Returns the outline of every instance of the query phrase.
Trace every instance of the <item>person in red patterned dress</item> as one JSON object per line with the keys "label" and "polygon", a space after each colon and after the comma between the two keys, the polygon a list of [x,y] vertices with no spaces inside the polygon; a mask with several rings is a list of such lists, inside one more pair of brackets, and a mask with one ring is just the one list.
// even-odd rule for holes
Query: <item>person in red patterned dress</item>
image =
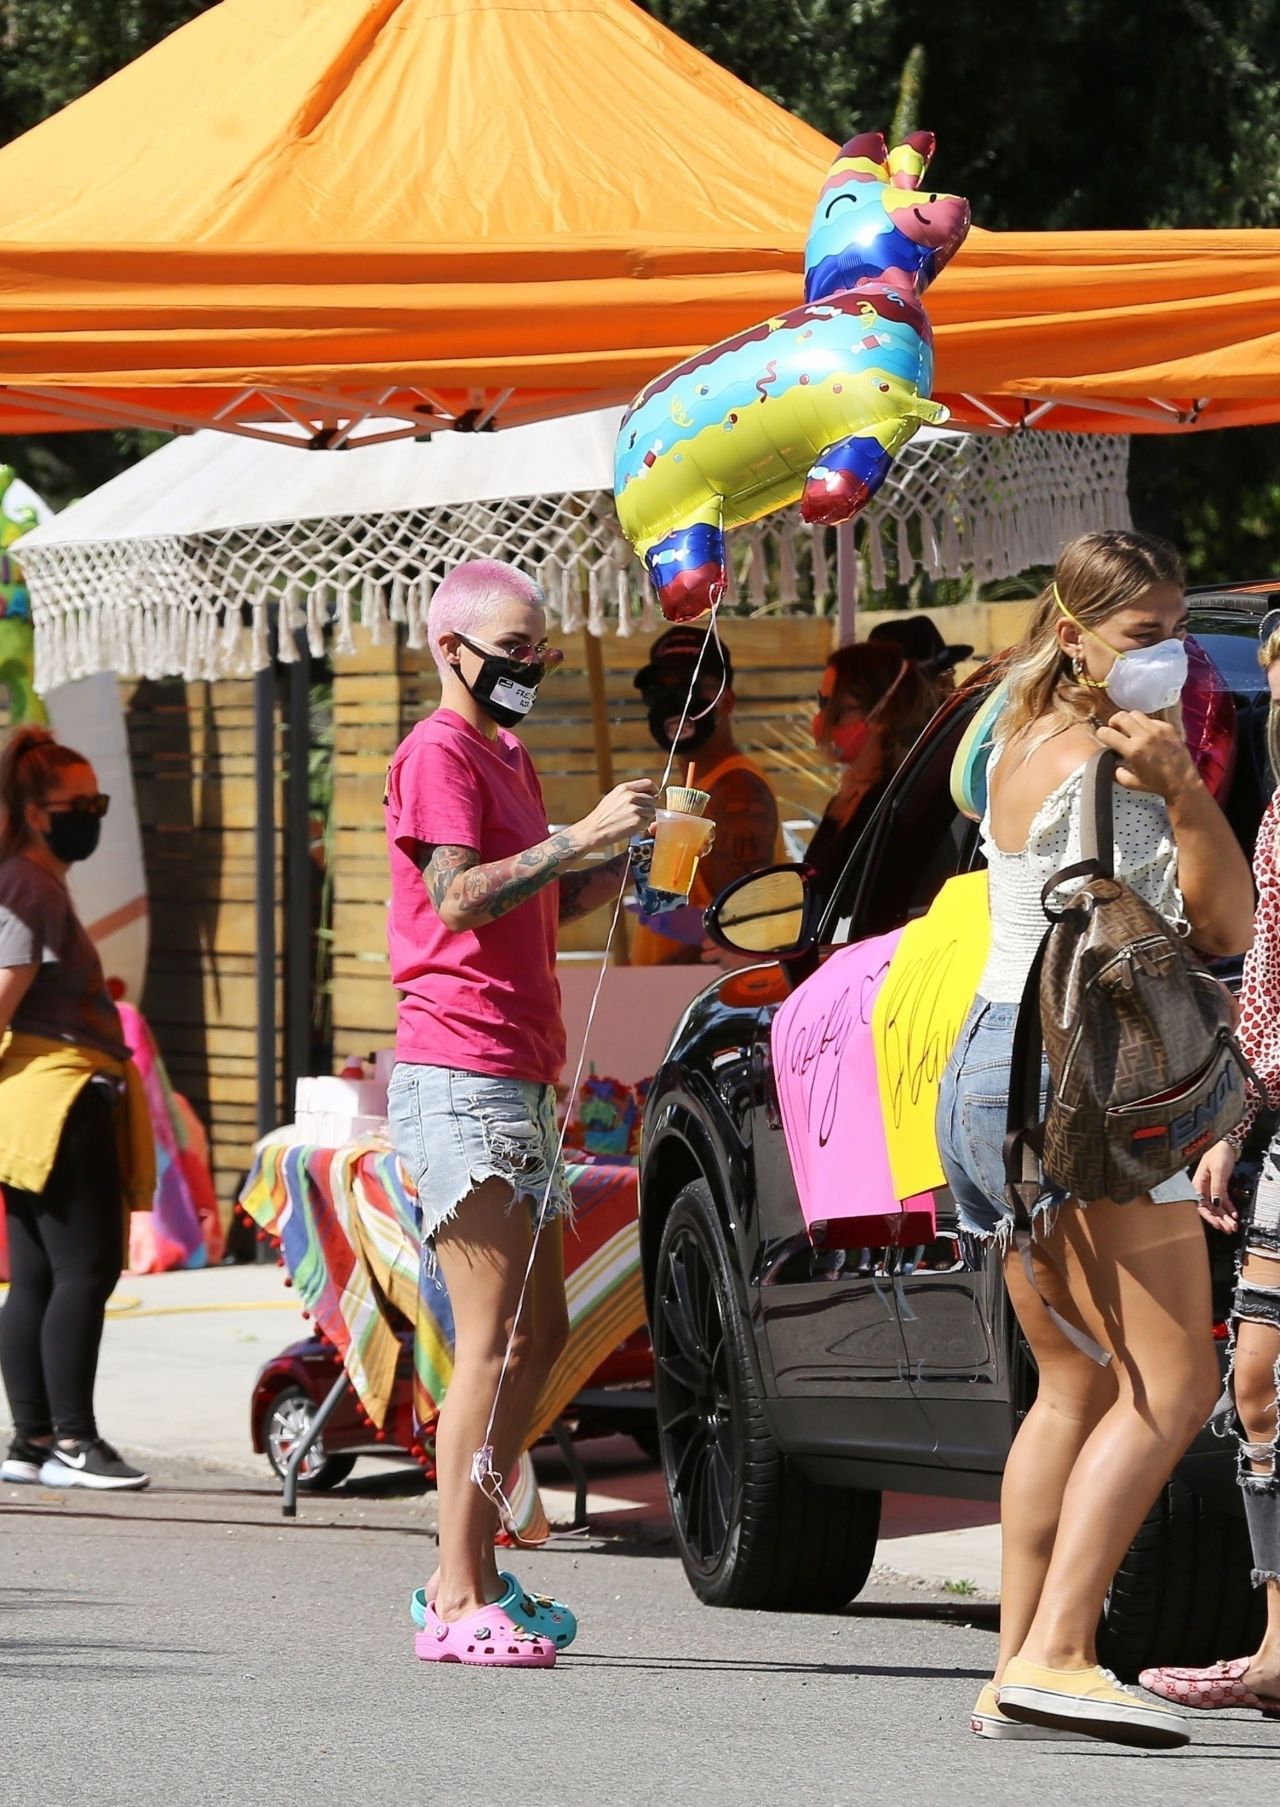
{"label": "person in red patterned dress", "polygon": [[[1252,1205],[1247,1213],[1232,1325],[1233,1357],[1227,1388],[1214,1419],[1216,1429],[1239,1438],[1239,1479],[1252,1542],[1254,1584],[1266,1591],[1266,1630],[1256,1652],[1201,1668],[1153,1668],[1142,1673],[1143,1686],[1182,1707],[1209,1709],[1251,1707],[1280,1718],[1280,1476],[1277,1472],[1277,1392],[1280,1387],[1280,1131],[1267,1149]],[[1245,1118],[1232,1135],[1205,1154],[1194,1177],[1206,1219],[1224,1232],[1238,1230],[1240,1214],[1228,1190],[1235,1164],[1260,1108],[1280,1108],[1280,791],[1277,787],[1258,829],[1253,868],[1258,897],[1253,944],[1244,964],[1239,1042],[1265,1092],[1265,1099],[1252,1090]],[[1268,736],[1273,775],[1280,784],[1280,610],[1273,610],[1262,621],[1259,656],[1272,697]]]}

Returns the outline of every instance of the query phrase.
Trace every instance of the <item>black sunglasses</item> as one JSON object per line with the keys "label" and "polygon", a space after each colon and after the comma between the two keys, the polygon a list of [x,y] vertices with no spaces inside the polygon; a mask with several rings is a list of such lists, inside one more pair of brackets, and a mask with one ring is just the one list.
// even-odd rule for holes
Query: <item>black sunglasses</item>
{"label": "black sunglasses", "polygon": [[79,795],[58,803],[46,802],[45,806],[49,813],[68,813],[99,818],[104,818],[108,812],[110,801],[109,794],[98,793],[93,795]]}

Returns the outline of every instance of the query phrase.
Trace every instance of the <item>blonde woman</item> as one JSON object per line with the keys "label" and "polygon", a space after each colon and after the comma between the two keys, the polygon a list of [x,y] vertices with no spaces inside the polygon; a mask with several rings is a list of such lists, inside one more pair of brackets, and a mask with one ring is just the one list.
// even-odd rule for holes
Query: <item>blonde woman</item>
{"label": "blonde woman", "polygon": [[[1280,1479],[1277,1475],[1277,1385],[1280,1374],[1280,1132],[1268,1147],[1244,1233],[1243,1254],[1233,1312],[1233,1361],[1230,1382],[1214,1424],[1239,1438],[1238,1474],[1253,1550],[1253,1580],[1266,1594],[1266,1625],[1261,1644],[1252,1655],[1229,1659],[1201,1669],[1159,1668],[1143,1672],[1143,1686],[1180,1706],[1201,1709],[1247,1707],[1280,1718]],[[1267,1108],[1280,1107],[1280,792],[1277,788],[1259,826],[1253,865],[1258,896],[1253,945],[1244,964],[1239,1043],[1265,1089]],[[1206,1217],[1225,1231],[1238,1229],[1237,1211],[1228,1191],[1233,1169],[1262,1101],[1253,1096],[1245,1119],[1231,1136],[1204,1155],[1195,1177]],[[1280,611],[1272,611],[1262,622],[1259,657],[1271,692],[1269,743],[1273,773],[1280,781]]]}
{"label": "blonde woman", "polygon": [[[1200,780],[1179,731],[1178,701],[1186,673],[1186,610],[1180,561],[1167,544],[1130,531],[1085,535],[1066,546],[1009,668],[1009,701],[998,723],[983,831],[988,868],[992,947],[974,1007],[958,1040],[939,1094],[938,1139],[963,1230],[1000,1251],[1009,1296],[1038,1368],[1039,1393],[1010,1451],[1002,1488],[1003,1555],[1001,1633],[996,1674],[974,1707],[973,1731],[988,1737],[1079,1735],[1161,1747],[1187,1742],[1185,1722],[1122,1687],[1097,1664],[1095,1636],[1107,1588],[1145,1513],[1210,1410],[1218,1391],[1206,1246],[1191,1182],[1176,1177],[1140,1199],[1071,1199],[1047,1182],[1035,1212],[1030,1274],[1014,1250],[1002,1161],[1013,1031],[1024,984],[1046,925],[1040,891],[1050,875],[1080,858],[1081,777],[1100,746],[1122,756],[1113,801],[1117,874],[1206,954],[1238,954],[1250,945],[1252,897],[1246,864],[1227,822]],[[1106,1352],[1099,1362],[1062,1330],[1064,1322]]]}

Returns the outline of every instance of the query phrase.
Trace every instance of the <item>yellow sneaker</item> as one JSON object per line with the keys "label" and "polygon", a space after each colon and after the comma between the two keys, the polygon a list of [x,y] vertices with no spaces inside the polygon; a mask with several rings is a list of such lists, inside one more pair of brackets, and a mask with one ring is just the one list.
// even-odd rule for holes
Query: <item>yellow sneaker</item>
{"label": "yellow sneaker", "polygon": [[1130,1746],[1154,1749],[1175,1748],[1190,1742],[1191,1732],[1187,1723],[1169,1710],[1141,1698],[1135,1691],[1118,1683],[1113,1673],[1096,1666],[1079,1669],[1050,1669],[1016,1658],[1008,1664],[996,1695],[1001,1714],[1016,1722],[1071,1731]]}
{"label": "yellow sneaker", "polygon": [[1078,1730],[1065,1730],[1042,1724],[1022,1723],[1008,1717],[1001,1711],[994,1682],[988,1682],[982,1689],[971,1712],[970,1729],[975,1735],[994,1740],[1087,1741],[1088,1734]]}

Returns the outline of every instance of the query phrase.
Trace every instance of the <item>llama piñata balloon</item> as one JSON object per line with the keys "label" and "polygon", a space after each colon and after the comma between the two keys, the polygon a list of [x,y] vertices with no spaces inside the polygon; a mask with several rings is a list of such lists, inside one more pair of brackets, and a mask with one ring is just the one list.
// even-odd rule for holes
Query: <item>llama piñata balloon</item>
{"label": "llama pi\u00f1ata balloon", "polygon": [[693,620],[720,599],[726,584],[724,532],[800,499],[803,518],[824,525],[849,520],[865,506],[920,423],[945,420],[946,409],[929,399],[933,372],[932,336],[920,296],[966,238],[971,216],[965,199],[920,190],[936,141],[931,133],[915,133],[890,152],[881,134],[858,135],[842,148],[821,191],[806,246],[805,302],[674,367],[642,390],[623,419],[615,452],[615,496],[622,529],[646,563],[668,619]]}

